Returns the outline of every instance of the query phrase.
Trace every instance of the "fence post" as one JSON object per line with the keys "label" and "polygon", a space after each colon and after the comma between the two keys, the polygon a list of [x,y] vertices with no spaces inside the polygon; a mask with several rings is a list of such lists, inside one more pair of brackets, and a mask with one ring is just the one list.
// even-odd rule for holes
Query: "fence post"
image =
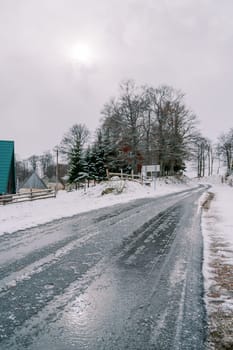
{"label": "fence post", "polygon": [[132,181],[134,178],[134,170],[132,168],[131,173]]}
{"label": "fence post", "polygon": [[32,200],[32,188],[30,188],[30,200]]}
{"label": "fence post", "polygon": [[121,169],[121,179],[123,179],[123,169]]}

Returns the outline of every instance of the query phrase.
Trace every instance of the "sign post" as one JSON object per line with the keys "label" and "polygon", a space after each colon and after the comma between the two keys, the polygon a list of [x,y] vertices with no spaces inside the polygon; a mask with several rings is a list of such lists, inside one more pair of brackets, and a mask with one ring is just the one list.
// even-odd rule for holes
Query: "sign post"
{"label": "sign post", "polygon": [[142,166],[142,179],[143,177],[147,178],[147,174],[150,173],[152,181],[153,181],[154,185],[154,190],[156,190],[156,173],[160,171],[160,165],[153,164],[155,165],[146,165]]}

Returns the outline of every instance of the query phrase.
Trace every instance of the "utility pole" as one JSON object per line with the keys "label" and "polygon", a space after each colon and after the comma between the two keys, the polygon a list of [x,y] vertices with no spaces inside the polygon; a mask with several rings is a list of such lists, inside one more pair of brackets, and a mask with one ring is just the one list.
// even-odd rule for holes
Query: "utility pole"
{"label": "utility pole", "polygon": [[56,181],[55,194],[57,194],[58,188],[58,148],[56,148]]}

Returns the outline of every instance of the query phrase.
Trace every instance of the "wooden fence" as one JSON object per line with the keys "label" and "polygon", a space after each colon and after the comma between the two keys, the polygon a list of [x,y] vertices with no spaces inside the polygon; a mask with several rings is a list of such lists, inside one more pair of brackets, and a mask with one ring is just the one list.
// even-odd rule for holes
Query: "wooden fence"
{"label": "wooden fence", "polygon": [[3,205],[16,203],[28,201],[32,201],[40,199],[50,198],[54,198],[56,197],[56,193],[54,190],[48,189],[42,190],[38,190],[36,191],[31,189],[29,191],[21,193],[4,195],[0,195],[0,205]]}
{"label": "wooden fence", "polygon": [[138,182],[143,183],[143,179],[141,175],[135,175],[133,172],[133,171],[129,174],[128,174],[123,173],[123,171],[119,173],[108,172],[107,170],[107,175],[108,179],[112,178],[112,177],[116,176],[123,180],[130,180]]}
{"label": "wooden fence", "polygon": [[122,180],[129,180],[134,181],[143,185],[147,185],[151,186],[154,180],[154,178],[150,178],[141,174],[139,175],[135,175],[133,171],[129,174],[125,174],[122,170],[120,173],[115,173],[107,171],[107,177],[108,179],[112,179],[112,177],[116,176],[120,178]]}

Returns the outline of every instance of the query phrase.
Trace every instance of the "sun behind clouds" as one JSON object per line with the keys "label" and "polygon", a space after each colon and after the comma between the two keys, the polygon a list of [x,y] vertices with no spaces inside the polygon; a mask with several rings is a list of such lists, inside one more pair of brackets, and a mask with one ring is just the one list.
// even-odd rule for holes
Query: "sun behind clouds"
{"label": "sun behind clouds", "polygon": [[69,55],[74,64],[75,63],[83,65],[91,65],[94,63],[95,59],[95,57],[93,49],[88,43],[84,42],[80,42],[73,45],[70,50]]}

